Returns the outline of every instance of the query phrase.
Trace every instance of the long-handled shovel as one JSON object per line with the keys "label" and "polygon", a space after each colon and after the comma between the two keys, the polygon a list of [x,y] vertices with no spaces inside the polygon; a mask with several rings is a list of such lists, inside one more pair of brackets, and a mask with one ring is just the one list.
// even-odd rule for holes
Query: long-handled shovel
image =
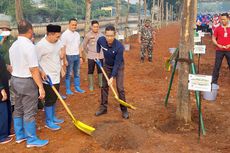
{"label": "long-handled shovel", "polygon": [[[135,109],[137,108],[133,106],[120,99],[119,98],[115,90],[114,89],[112,84],[109,85],[109,86],[111,89],[113,93],[116,100],[122,105],[128,108],[136,110]],[[95,61],[98,65],[102,71],[107,81],[109,81],[109,79],[101,64],[101,62],[99,60],[95,59]]]}
{"label": "long-handled shovel", "polygon": [[95,128],[92,127],[87,125],[76,119],[75,118],[68,107],[64,100],[63,100],[61,96],[53,84],[51,78],[47,75],[48,80],[45,81],[50,85],[57,96],[66,110],[69,115],[72,119],[72,121],[77,128],[87,134],[91,135],[93,131],[94,133],[95,129]]}

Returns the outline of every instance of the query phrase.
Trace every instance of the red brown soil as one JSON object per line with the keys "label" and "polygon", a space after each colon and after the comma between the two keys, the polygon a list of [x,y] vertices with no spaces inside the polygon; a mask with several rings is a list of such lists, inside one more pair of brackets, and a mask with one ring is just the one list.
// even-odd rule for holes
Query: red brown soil
{"label": "red brown soil", "polygon": [[[168,108],[164,108],[164,101],[171,73],[166,71],[164,67],[165,59],[170,56],[168,48],[178,46],[180,29],[179,24],[171,24],[171,25],[160,29],[157,33],[157,40],[153,55],[153,63],[149,63],[146,59],[145,63],[140,63],[139,54],[140,47],[135,36],[131,37],[131,50],[124,53],[126,65],[125,72],[125,85],[127,102],[131,103],[139,109],[130,111],[130,119],[126,120],[122,119],[118,104],[111,94],[109,97],[109,102],[108,113],[99,117],[94,116],[100,101],[100,90],[96,87],[95,92],[90,92],[87,88],[87,68],[86,63],[82,66],[81,75],[82,86],[86,91],[85,95],[77,93],[73,96],[68,97],[66,101],[76,118],[83,122],[95,127],[96,131],[93,136],[88,136],[80,131],[72,124],[71,120],[59,102],[58,103],[57,114],[66,121],[61,125],[62,129],[58,131],[54,132],[44,128],[44,112],[39,111],[37,116],[38,134],[40,138],[50,140],[49,145],[42,148],[36,148],[26,149],[25,143],[19,144],[12,142],[8,144],[0,146],[1,153],[22,153],[26,152],[51,153],[158,153],[162,152],[167,153],[229,153],[230,151],[230,94],[230,75],[226,61],[224,61],[221,70],[219,81],[220,88],[215,102],[202,101],[202,105],[203,117],[206,130],[206,136],[201,136],[200,143],[198,140],[197,128],[198,116],[194,94],[191,94],[192,112],[192,122],[189,130],[178,130],[178,125],[175,119],[177,83],[177,73],[176,75],[169,100]],[[207,53],[201,57],[200,74],[211,75],[213,67],[215,55],[214,47],[211,42],[210,36],[206,36],[203,41],[207,46]],[[64,86],[62,83],[61,92],[64,93]]]}

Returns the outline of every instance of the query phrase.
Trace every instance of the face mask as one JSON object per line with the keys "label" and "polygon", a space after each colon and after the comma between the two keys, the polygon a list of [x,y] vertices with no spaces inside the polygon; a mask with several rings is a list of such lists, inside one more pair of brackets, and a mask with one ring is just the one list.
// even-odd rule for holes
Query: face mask
{"label": "face mask", "polygon": [[10,31],[1,31],[0,36],[3,36],[1,37],[5,36],[9,36],[11,34]]}

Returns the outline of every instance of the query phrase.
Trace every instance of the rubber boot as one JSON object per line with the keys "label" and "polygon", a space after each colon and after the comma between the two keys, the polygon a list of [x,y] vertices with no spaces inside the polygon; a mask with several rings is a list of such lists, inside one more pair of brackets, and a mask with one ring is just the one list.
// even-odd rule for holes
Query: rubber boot
{"label": "rubber boot", "polygon": [[56,112],[56,105],[55,103],[52,107],[53,120],[54,124],[60,124],[64,122],[64,120],[59,119],[55,116]]}
{"label": "rubber boot", "polygon": [[55,124],[54,125],[53,116],[53,106],[48,106],[50,107],[45,107],[46,122],[45,128],[46,127],[52,130],[59,130],[61,127]]}
{"label": "rubber boot", "polygon": [[144,63],[144,57],[141,57],[141,63]]}
{"label": "rubber boot", "polygon": [[78,78],[74,78],[74,83],[76,92],[82,93],[86,92],[80,88],[80,79]]}
{"label": "rubber boot", "polygon": [[148,57],[148,61],[151,62],[152,62],[152,57]]}
{"label": "rubber boot", "polygon": [[13,118],[14,122],[14,128],[16,139],[16,143],[20,143],[26,140],[26,138],[23,127],[23,118],[19,117],[15,117]]}
{"label": "rubber boot", "polygon": [[71,80],[70,79],[66,79],[65,81],[66,85],[66,94],[69,95],[73,95],[73,91],[72,93],[70,86],[71,84]]}
{"label": "rubber boot", "polygon": [[47,145],[49,141],[47,140],[42,140],[37,137],[36,132],[36,126],[35,121],[30,121],[32,122],[26,122],[22,123],[24,124],[25,133],[27,140],[27,146],[28,148],[33,147],[41,147]]}
{"label": "rubber boot", "polygon": [[102,88],[103,84],[102,77],[102,73],[99,73],[98,76],[98,83],[100,88]]}
{"label": "rubber boot", "polygon": [[93,91],[94,89],[93,84],[94,86],[93,74],[88,74],[89,88],[90,91]]}

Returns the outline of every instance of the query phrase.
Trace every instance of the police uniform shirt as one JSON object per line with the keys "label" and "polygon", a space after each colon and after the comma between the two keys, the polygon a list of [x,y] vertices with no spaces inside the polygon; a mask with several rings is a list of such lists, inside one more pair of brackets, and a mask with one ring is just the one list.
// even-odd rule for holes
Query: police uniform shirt
{"label": "police uniform shirt", "polygon": [[[99,38],[100,37],[104,35],[101,32],[97,33],[93,33],[95,32],[91,31],[87,33],[84,39],[83,43],[83,47],[86,52],[87,50],[87,58],[90,59],[95,59],[96,56],[97,58],[97,50],[96,52],[97,41]],[[103,53],[102,51],[99,56],[99,59],[103,59],[104,58]]]}
{"label": "police uniform shirt", "polygon": [[34,67],[38,67],[38,63],[37,56],[35,49],[35,47],[30,39],[27,38],[22,36],[18,36],[18,38],[13,44],[10,48],[9,51],[10,63],[12,67],[13,70],[12,75],[16,77],[25,78],[32,77],[32,75],[29,69]]}
{"label": "police uniform shirt", "polygon": [[45,37],[38,42],[35,48],[36,48],[37,55],[38,57],[39,65],[44,72],[51,77],[52,82],[55,84],[56,84],[60,83],[60,79],[61,63],[60,54],[62,46],[63,48],[61,41],[57,41],[56,43],[51,43],[47,41]]}
{"label": "police uniform shirt", "polygon": [[80,36],[78,32],[75,31],[73,32],[68,29],[62,34],[61,38],[61,42],[62,41],[64,46],[66,46],[66,55],[79,55],[80,40]]}

